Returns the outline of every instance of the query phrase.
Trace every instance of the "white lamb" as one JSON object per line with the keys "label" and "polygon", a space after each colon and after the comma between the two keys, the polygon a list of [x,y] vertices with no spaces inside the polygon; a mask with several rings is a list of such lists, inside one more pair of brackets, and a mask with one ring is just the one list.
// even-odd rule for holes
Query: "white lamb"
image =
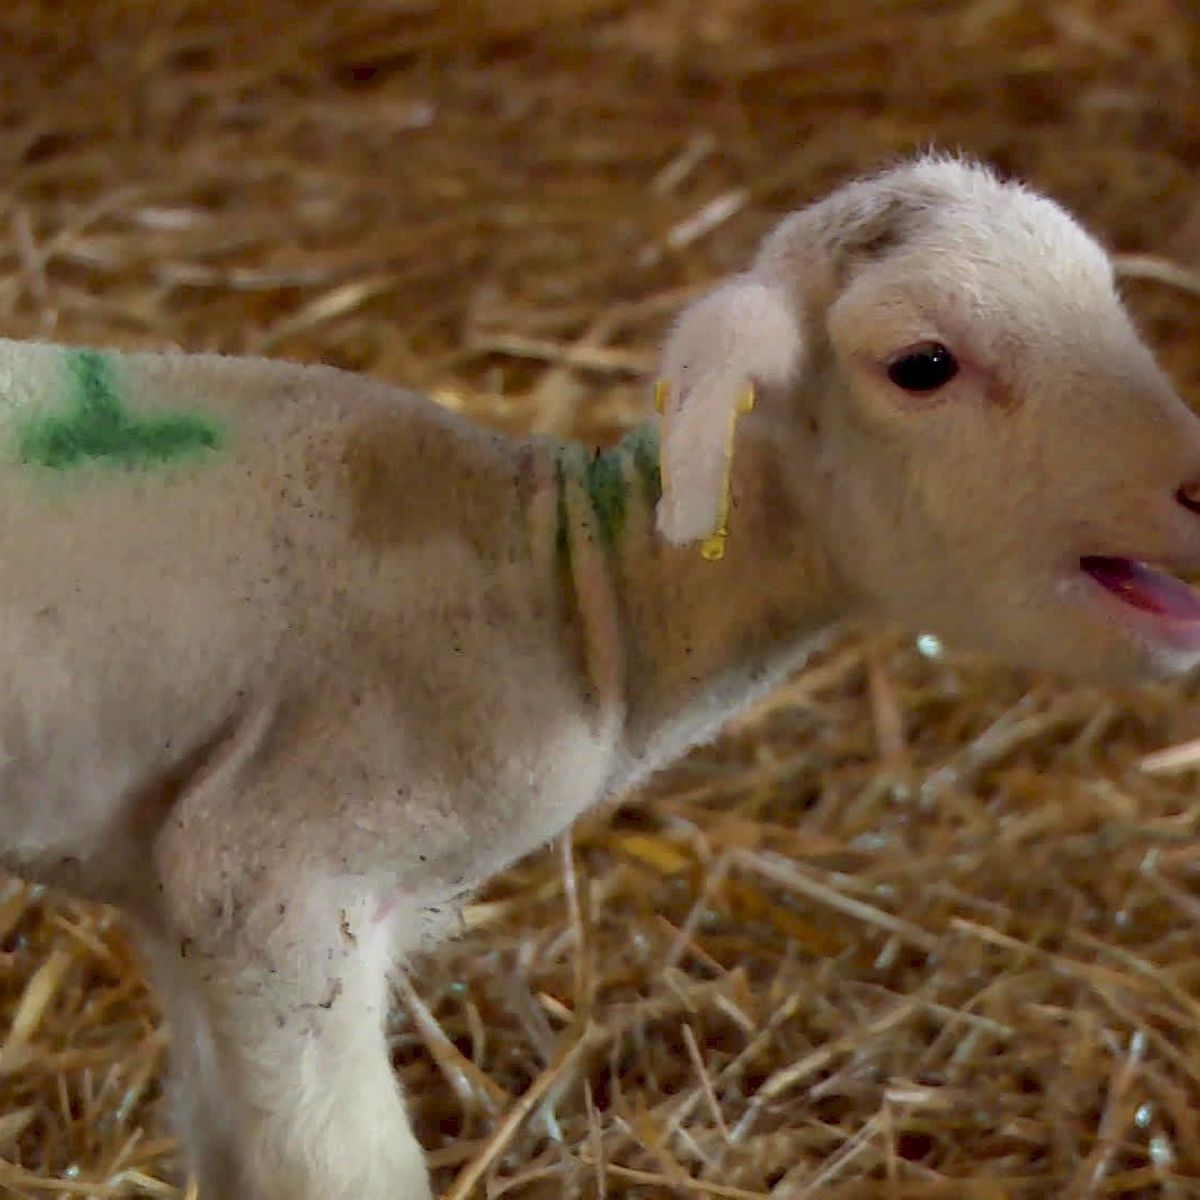
{"label": "white lamb", "polygon": [[1200,600],[1168,571],[1200,567],[1200,424],[1176,395],[1125,316],[1106,254],[1059,207],[970,163],[925,158],[844,187],[778,226],[749,269],[686,310],[665,345],[661,415],[608,452],[486,433],[419,396],[331,370],[211,357],[127,355],[0,342],[0,563],[4,564],[0,613],[0,859],[18,872],[123,906],[145,949],[173,1032],[179,1124],[208,1200],[425,1200],[430,1186],[384,1046],[389,972],[419,938],[427,908],[452,904],[483,880],[704,739],[790,670],[815,632],[844,615],[899,620],[1020,664],[1091,679],[1149,680],[1200,662]]}

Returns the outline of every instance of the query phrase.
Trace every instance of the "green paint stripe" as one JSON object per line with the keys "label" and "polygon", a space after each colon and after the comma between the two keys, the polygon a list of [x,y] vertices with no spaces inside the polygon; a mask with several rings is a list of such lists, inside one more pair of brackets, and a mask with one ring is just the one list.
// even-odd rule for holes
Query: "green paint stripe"
{"label": "green paint stripe", "polygon": [[71,380],[71,395],[66,411],[45,413],[32,417],[18,430],[17,441],[21,461],[60,470],[92,461],[125,467],[157,465],[219,447],[221,440],[217,425],[208,418],[185,413],[168,413],[143,416],[129,412],[123,405],[106,356],[94,350],[68,351],[66,361]]}
{"label": "green paint stripe", "polygon": [[627,508],[627,487],[620,446],[597,455],[586,465],[586,484],[591,505],[604,536],[611,542],[615,541],[624,526]]}
{"label": "green paint stripe", "polygon": [[560,553],[569,553],[570,511],[566,490],[571,482],[578,483],[587,495],[599,532],[608,543],[615,543],[624,530],[629,514],[631,475],[639,479],[643,502],[652,509],[661,497],[661,475],[659,463],[659,434],[656,422],[649,422],[634,429],[615,445],[604,451],[589,455],[584,446],[576,442],[560,442],[555,448],[558,495],[558,517],[557,540]]}
{"label": "green paint stripe", "polygon": [[641,481],[647,503],[652,506],[657,505],[662,493],[660,458],[660,442],[657,422],[648,422],[633,430],[626,438],[624,443],[630,447],[635,467]]}

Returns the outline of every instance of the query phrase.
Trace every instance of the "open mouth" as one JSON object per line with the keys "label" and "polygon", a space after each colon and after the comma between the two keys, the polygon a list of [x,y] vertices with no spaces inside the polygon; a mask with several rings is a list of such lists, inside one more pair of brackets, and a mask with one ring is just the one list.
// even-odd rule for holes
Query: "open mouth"
{"label": "open mouth", "polygon": [[1200,636],[1200,594],[1176,576],[1134,559],[1119,557],[1086,556],[1080,559],[1080,568],[1117,599],[1132,608],[1174,624],[1194,626]]}

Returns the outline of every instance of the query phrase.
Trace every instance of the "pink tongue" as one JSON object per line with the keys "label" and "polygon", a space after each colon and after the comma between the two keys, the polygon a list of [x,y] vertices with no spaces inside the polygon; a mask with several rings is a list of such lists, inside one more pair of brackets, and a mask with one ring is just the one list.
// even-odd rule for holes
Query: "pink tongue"
{"label": "pink tongue", "polygon": [[1172,576],[1154,571],[1142,563],[1125,558],[1085,557],[1080,562],[1082,569],[1109,590],[1134,607],[1160,615],[1180,620],[1200,622],[1200,596],[1187,585]]}

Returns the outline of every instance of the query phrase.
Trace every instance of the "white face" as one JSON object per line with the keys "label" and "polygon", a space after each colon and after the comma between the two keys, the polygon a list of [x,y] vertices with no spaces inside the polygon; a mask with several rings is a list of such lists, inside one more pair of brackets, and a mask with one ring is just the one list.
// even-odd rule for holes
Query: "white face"
{"label": "white face", "polygon": [[1020,193],[974,222],[952,213],[898,252],[861,267],[827,314],[826,378],[838,381],[803,398],[822,408],[817,458],[821,492],[833,511],[835,533],[830,552],[848,582],[876,612],[1023,665],[1091,679],[1136,679],[1180,671],[1200,662],[1200,598],[1174,575],[1200,569],[1200,426],[1158,369],[1119,305],[1105,255],[1060,209]]}

